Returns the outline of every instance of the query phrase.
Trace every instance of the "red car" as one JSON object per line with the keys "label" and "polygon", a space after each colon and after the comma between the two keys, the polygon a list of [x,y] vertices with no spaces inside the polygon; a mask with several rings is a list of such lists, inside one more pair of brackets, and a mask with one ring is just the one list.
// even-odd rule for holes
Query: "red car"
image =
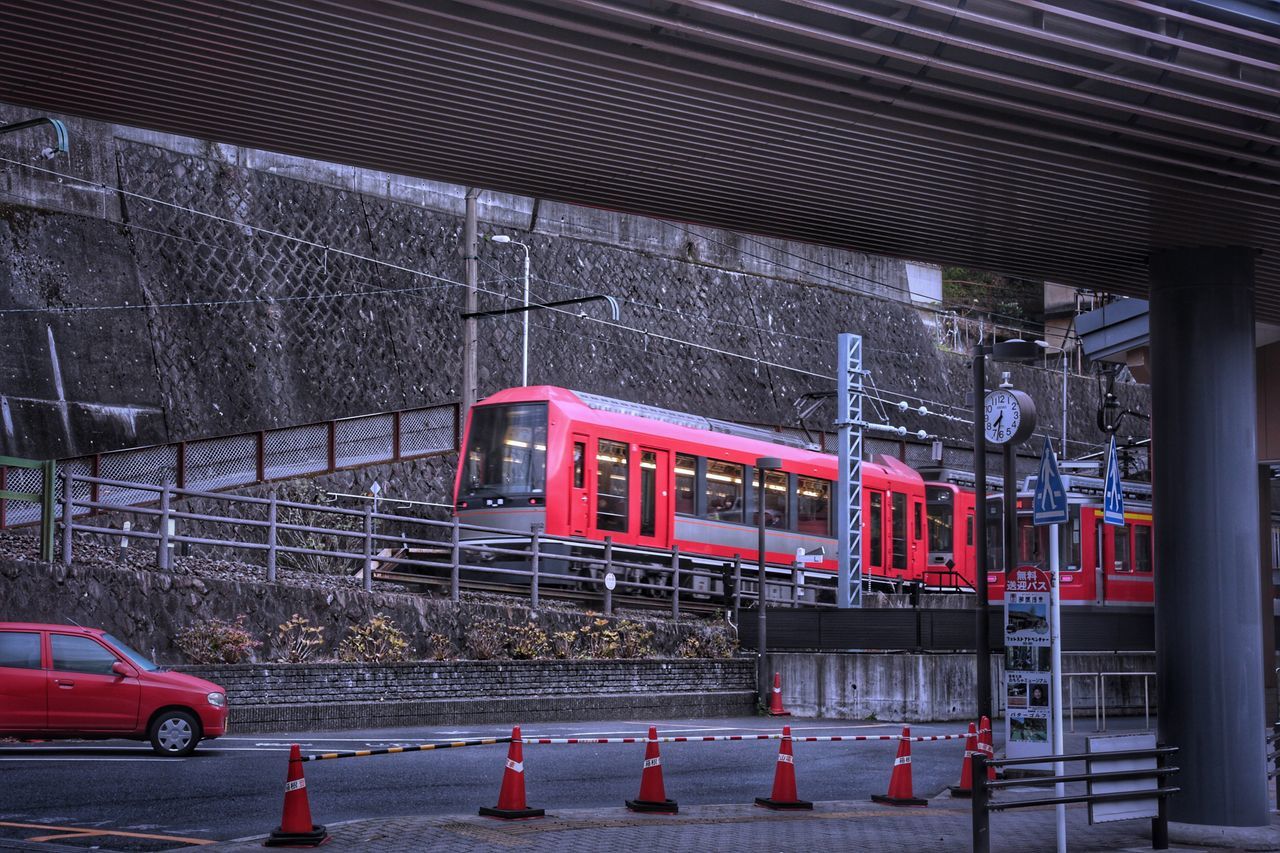
{"label": "red car", "polygon": [[149,740],[156,752],[173,756],[189,755],[201,739],[212,739],[225,734],[228,714],[225,690],[216,684],[188,675],[167,671],[102,630],[63,625],[0,622],[0,736],[58,739],[73,738]]}

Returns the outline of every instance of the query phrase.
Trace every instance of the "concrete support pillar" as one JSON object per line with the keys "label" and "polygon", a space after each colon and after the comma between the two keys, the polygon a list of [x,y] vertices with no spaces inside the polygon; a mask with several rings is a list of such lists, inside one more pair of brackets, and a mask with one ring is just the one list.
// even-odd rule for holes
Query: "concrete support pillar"
{"label": "concrete support pillar", "polygon": [[1269,823],[1264,736],[1262,649],[1256,438],[1253,251],[1245,248],[1183,248],[1157,251],[1150,260],[1150,329],[1153,381],[1153,443],[1159,467],[1154,472],[1155,551],[1159,565],[1156,587],[1156,633],[1160,740],[1178,747],[1176,784],[1183,790],[1171,803],[1170,819],[1181,823],[1228,827],[1261,826]]}

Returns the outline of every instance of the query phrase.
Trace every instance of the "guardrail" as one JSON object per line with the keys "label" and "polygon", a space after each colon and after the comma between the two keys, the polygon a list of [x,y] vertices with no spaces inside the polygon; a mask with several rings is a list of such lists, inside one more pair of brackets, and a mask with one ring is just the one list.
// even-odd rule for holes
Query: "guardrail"
{"label": "guardrail", "polygon": [[1143,678],[1144,728],[1150,728],[1149,691],[1149,679],[1157,677],[1158,673],[1151,671],[1114,671],[1110,672],[1077,672],[1063,673],[1063,678],[1067,679],[1068,693],[1069,731],[1074,733],[1074,678],[1090,678],[1094,680],[1095,731],[1102,732],[1107,731],[1106,678],[1139,677]]}
{"label": "guardrail", "polygon": [[[362,466],[407,460],[457,450],[459,427],[459,406],[453,403],[405,410],[386,412],[280,428],[128,449],[57,461],[57,469],[75,474],[89,489],[88,499],[114,509],[154,501],[154,486],[216,491],[301,476],[313,476]],[[22,461],[0,459],[0,488],[37,492],[41,476]],[[10,506],[0,500],[0,528],[28,525],[41,519],[36,506]],[[103,489],[108,480],[118,485]]]}
{"label": "guardrail", "polygon": [[[1169,848],[1167,798],[1181,789],[1165,785],[1168,776],[1178,771],[1178,767],[1166,766],[1165,759],[1178,751],[1176,747],[1158,746],[1152,749],[1014,758],[991,760],[979,751],[972,756],[972,850],[976,853],[990,853],[990,811],[1084,803],[1130,802],[1157,799],[1157,816],[1152,818],[1152,848],[1161,851]],[[1059,772],[1052,776],[989,781],[987,777],[989,767],[999,768],[1020,765],[1051,763],[1109,762],[1119,760],[1153,761],[1153,767],[1068,774]],[[1017,787],[1059,785],[1082,782],[1089,786],[1085,793],[1056,796],[992,801],[991,791]],[[1154,782],[1156,787],[1100,792],[1093,792],[1093,783],[1117,781]]]}
{"label": "guardrail", "polygon": [[[40,461],[6,456],[0,456],[0,521],[9,509],[9,500],[38,505],[38,518],[40,525],[40,560],[47,562],[52,561],[54,555],[56,490],[55,477],[55,462],[51,460]],[[38,490],[23,491],[19,488],[10,488],[18,482],[10,483],[11,479],[18,481],[36,479],[25,488],[31,489],[38,486]],[[10,478],[10,470],[30,472],[35,476]]]}
{"label": "guardrail", "polygon": [[[265,560],[264,580],[275,582],[281,557],[291,555],[330,559],[360,572],[365,590],[371,590],[375,569],[385,579],[415,582],[448,582],[451,600],[458,601],[462,577],[517,579],[528,583],[531,607],[538,608],[545,589],[582,588],[599,595],[606,613],[612,613],[614,587],[641,596],[669,596],[672,615],[679,616],[682,601],[692,596],[737,609],[760,596],[753,579],[743,577],[742,559],[714,563],[670,550],[587,542],[543,533],[513,534],[511,530],[462,523],[455,517],[447,521],[377,512],[368,504],[361,510],[215,492],[127,482],[66,472],[62,492],[62,560],[71,563],[76,534],[155,541],[158,568],[171,568],[175,545],[196,545],[261,554]],[[792,567],[772,566],[766,596],[794,604],[814,582],[801,583]],[[85,514],[105,511],[141,518],[126,531],[95,522]],[[105,490],[127,490],[146,494],[149,499],[124,506],[95,498]],[[175,504],[185,499],[212,502],[227,508],[220,514],[191,511]],[[585,545],[597,548],[596,554],[578,553]],[[400,569],[421,570],[424,574],[399,573]]]}
{"label": "guardrail", "polygon": [[[1271,733],[1267,736],[1266,741],[1268,750],[1267,761],[1271,763],[1271,768],[1268,773],[1268,780],[1280,778],[1280,748],[1276,748],[1280,740],[1280,721],[1273,724]],[[1276,810],[1280,813],[1280,782],[1276,784]]]}

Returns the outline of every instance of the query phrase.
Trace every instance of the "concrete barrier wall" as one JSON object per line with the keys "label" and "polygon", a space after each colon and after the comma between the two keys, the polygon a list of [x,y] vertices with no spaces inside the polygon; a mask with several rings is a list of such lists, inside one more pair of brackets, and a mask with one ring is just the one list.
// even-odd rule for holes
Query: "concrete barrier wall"
{"label": "concrete barrier wall", "polygon": [[[971,720],[976,714],[974,687],[976,668],[972,654],[936,655],[856,653],[780,653],[770,655],[771,668],[782,675],[784,705],[795,715],[840,719],[875,719],[893,721]],[[1064,655],[1064,672],[1133,672],[1154,670],[1154,655],[1147,653],[1111,654],[1080,653]],[[1108,716],[1143,713],[1143,679],[1139,677],[1107,678],[1105,698]],[[1072,689],[1077,717],[1092,717],[1095,705],[1095,685],[1093,679],[1077,678]],[[992,656],[992,696],[1000,703],[1003,656]],[[1154,712],[1155,682],[1152,678],[1148,695]]]}

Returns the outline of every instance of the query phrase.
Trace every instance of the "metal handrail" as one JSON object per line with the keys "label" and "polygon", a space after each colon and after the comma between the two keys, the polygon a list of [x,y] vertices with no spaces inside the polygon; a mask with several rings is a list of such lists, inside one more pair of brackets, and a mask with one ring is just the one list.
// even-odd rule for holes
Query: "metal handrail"
{"label": "metal handrail", "polygon": [[[972,848],[975,853],[990,853],[990,812],[1025,808],[1083,803],[1118,802],[1157,799],[1157,816],[1152,819],[1152,848],[1158,850],[1169,849],[1167,798],[1181,789],[1166,784],[1167,777],[1177,772],[1179,768],[1165,764],[1166,758],[1177,753],[1177,747],[1158,746],[1151,749],[997,759],[988,759],[984,753],[976,752],[972,757]],[[1155,767],[1129,770],[1076,773],[1012,780],[988,781],[988,768],[1047,763],[1090,762],[1154,758]],[[1152,780],[1157,787],[1122,791],[1074,794],[1060,796],[991,801],[990,791],[1013,787],[1057,785],[1076,782],[1114,781],[1119,779]]]}
{"label": "metal handrail", "polygon": [[[463,523],[455,517],[448,521],[373,511],[372,505],[361,510],[215,492],[78,475],[64,467],[62,559],[71,563],[74,532],[157,542],[157,567],[167,570],[172,564],[174,546],[195,544],[266,554],[266,580],[274,582],[279,554],[319,556],[358,562],[365,590],[371,590],[375,563],[382,567],[414,566],[448,571],[451,599],[458,600],[461,572],[530,578],[530,605],[538,608],[541,583],[568,581],[593,587],[603,597],[605,613],[612,613],[612,593],[604,578],[613,572],[617,587],[634,592],[654,591],[669,594],[673,616],[679,616],[681,595],[703,595],[682,584],[682,578],[728,579],[732,570],[732,590],[727,583],[720,595],[726,609],[740,610],[743,600],[764,602],[766,590],[744,591],[741,559],[725,560],[720,571],[705,564],[708,558],[680,553],[679,547],[667,550],[627,545],[621,557],[649,555],[651,563],[614,557],[617,546],[608,538],[602,543],[541,533],[516,533],[510,530]],[[572,556],[572,561],[602,568],[600,576],[569,575],[546,569],[546,561],[570,559],[558,553],[546,553],[547,545],[581,546],[585,543],[601,550],[603,556]],[[155,529],[117,529],[75,519],[86,510],[102,510],[155,518]],[[175,509],[173,501],[185,497],[265,510],[265,519]],[[281,508],[361,519],[360,529],[338,528],[279,518]],[[794,566],[769,565],[768,589],[789,588],[791,603],[798,604],[800,591],[804,585],[822,587],[823,583],[801,583]],[[135,505],[115,505],[95,499],[98,490],[103,486],[152,493],[156,499]],[[279,542],[281,531],[332,537],[336,547],[329,549]],[[528,569],[485,565],[466,559],[475,555],[528,558]],[[449,534],[447,538],[423,538],[377,530],[376,523]],[[449,550],[449,562],[414,558],[410,544]],[[231,528],[225,535],[186,533],[177,528],[178,521]],[[239,532],[252,529],[267,541],[247,540]],[[77,497],[77,486],[89,485],[89,497]],[[385,545],[404,548],[399,554]]]}

